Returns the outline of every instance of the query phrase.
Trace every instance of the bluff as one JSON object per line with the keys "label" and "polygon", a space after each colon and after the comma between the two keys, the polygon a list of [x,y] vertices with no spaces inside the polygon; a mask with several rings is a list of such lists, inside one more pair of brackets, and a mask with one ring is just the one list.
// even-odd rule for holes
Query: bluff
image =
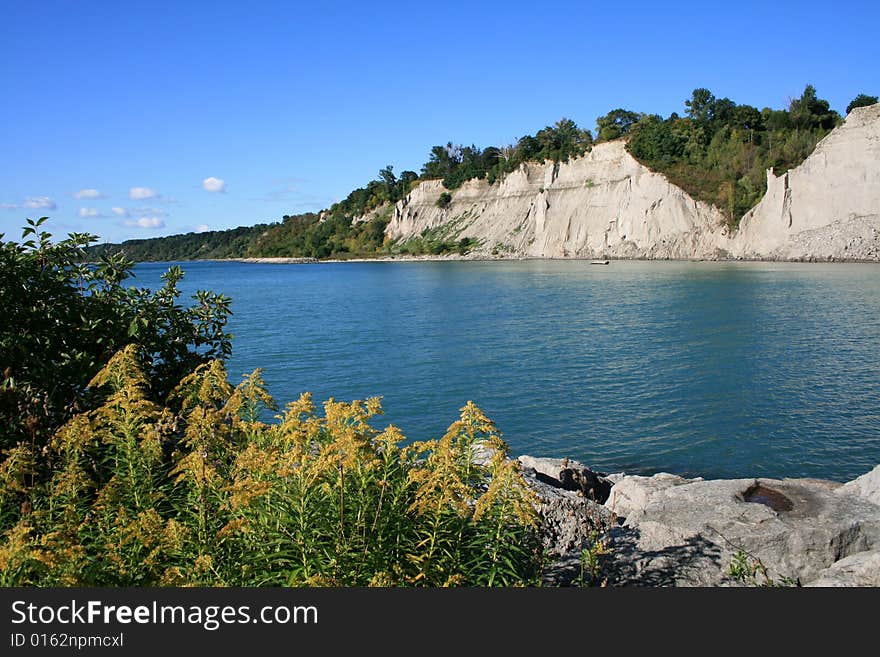
{"label": "bluff", "polygon": [[402,241],[424,235],[445,239],[471,238],[479,243],[477,254],[546,258],[584,257],[667,259],[763,259],[880,260],[880,104],[853,110],[842,125],[833,130],[801,165],[779,176],[768,170],[768,189],[760,203],[742,218],[739,228],[731,234],[719,210],[697,200],[629,155],[622,141],[600,143],[583,156],[565,163],[525,163],[493,186],[476,178],[451,193],[452,199],[444,208],[437,204],[445,190],[439,180],[423,182],[395,205],[385,236]]}
{"label": "bluff", "polygon": [[880,103],[867,107],[854,109],[843,124],[827,135],[801,165],[780,176],[775,176],[771,170],[767,174],[767,192],[757,206],[742,218],[731,251],[739,257],[777,259],[847,259],[880,260]]}

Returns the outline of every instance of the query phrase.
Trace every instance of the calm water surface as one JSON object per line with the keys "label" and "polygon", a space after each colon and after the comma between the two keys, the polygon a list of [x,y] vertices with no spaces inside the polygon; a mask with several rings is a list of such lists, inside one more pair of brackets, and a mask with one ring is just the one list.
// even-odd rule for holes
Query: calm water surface
{"label": "calm water surface", "polygon": [[[282,404],[309,390],[317,401],[382,396],[386,413],[376,425],[395,423],[413,440],[440,436],[467,400],[474,400],[498,425],[514,453],[575,458],[601,470],[640,473],[663,471],[710,477],[765,476],[812,476],[846,481],[880,462],[880,266],[850,264],[615,262],[605,268],[580,261],[519,261],[515,262],[431,262],[289,265],[201,262],[181,263],[187,274],[181,286],[187,296],[197,289],[210,289],[233,297],[234,354],[229,366],[231,380],[261,366],[271,394]],[[168,263],[137,266],[135,284],[155,288]]]}

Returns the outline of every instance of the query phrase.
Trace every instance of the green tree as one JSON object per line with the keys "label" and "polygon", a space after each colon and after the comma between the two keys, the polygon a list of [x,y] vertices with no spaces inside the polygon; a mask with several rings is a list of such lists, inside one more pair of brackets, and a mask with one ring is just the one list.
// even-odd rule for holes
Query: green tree
{"label": "green tree", "polygon": [[460,149],[450,142],[445,146],[434,146],[431,150],[428,162],[422,168],[422,172],[423,178],[428,179],[444,178],[452,173],[461,161],[460,154]]}
{"label": "green tree", "polygon": [[396,195],[398,182],[393,170],[393,165],[388,165],[379,171],[379,182],[381,182],[384,187],[385,193],[389,200],[393,200]]}
{"label": "green tree", "polygon": [[859,94],[849,103],[845,111],[848,115],[852,110],[856,108],[869,106],[880,102],[877,96],[869,96],[865,94]]}
{"label": "green tree", "polygon": [[791,100],[789,111],[792,123],[797,130],[803,129],[810,130],[816,129],[829,130],[837,124],[840,118],[836,111],[831,110],[828,101],[817,97],[816,89],[808,84],[800,98]]}
{"label": "green tree", "polygon": [[709,124],[713,121],[715,113],[716,99],[714,95],[706,88],[697,88],[692,93],[691,99],[685,101],[686,111],[687,116],[699,124],[705,126]]}
{"label": "green tree", "polygon": [[606,141],[619,138],[628,134],[632,127],[637,123],[641,116],[639,113],[619,108],[613,110],[607,114],[597,118],[597,139],[601,141]]}
{"label": "green tree", "polygon": [[572,157],[576,157],[583,154],[592,143],[592,134],[587,130],[581,130],[573,120],[563,117],[552,126],[548,126],[537,133],[535,137],[541,150],[537,154],[537,159],[566,162]]}

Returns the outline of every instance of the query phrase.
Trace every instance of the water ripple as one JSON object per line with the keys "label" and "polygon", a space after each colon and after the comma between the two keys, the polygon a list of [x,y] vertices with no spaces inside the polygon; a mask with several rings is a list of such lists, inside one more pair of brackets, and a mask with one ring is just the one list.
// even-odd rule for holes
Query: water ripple
{"label": "water ripple", "polygon": [[[573,261],[524,261],[518,262],[361,263],[284,266],[231,263],[185,263],[184,292],[210,288],[233,297],[234,355],[229,365],[231,379],[261,366],[272,394],[283,403],[309,389],[317,399],[384,396],[384,423],[394,422],[413,440],[440,436],[467,400],[475,400],[498,424],[514,453],[569,456],[608,471],[653,472],[663,470],[700,476],[809,476],[843,480],[859,475],[880,462],[880,268],[868,265],[808,265],[761,263],[615,263],[604,269]],[[135,284],[156,287],[167,265],[139,264]]]}

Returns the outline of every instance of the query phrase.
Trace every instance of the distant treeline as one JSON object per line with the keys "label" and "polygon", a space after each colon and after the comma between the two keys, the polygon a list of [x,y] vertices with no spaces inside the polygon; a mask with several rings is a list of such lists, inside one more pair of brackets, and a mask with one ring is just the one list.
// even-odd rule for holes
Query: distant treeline
{"label": "distant treeline", "polygon": [[[625,138],[627,151],[648,167],[663,174],[694,197],[721,209],[732,228],[766,191],[766,169],[773,167],[777,175],[800,164],[843,118],[808,84],[800,97],[791,100],[787,109],[758,108],[715,97],[707,88],[696,88],[685,104],[684,116],[674,113],[667,117],[619,108],[597,118],[596,135],[566,117],[511,144],[483,148],[449,143],[432,147],[420,173],[407,170],[397,176],[390,164],[379,171],[379,176],[320,214],[285,215],[280,222],[220,231],[180,235],[92,247],[96,253],[121,250],[132,260],[176,260],[245,257],[294,257],[339,258],[394,253],[424,253],[465,252],[476,244],[423,236],[406,244],[391,244],[383,235],[390,218],[392,204],[403,198],[421,181],[440,178],[449,192],[442,194],[438,206],[445,207],[452,201],[454,190],[470,179],[484,179],[491,185],[526,162],[566,162],[589,151],[595,143]],[[878,97],[860,94],[845,108],[848,114],[852,109],[877,103]]]}

